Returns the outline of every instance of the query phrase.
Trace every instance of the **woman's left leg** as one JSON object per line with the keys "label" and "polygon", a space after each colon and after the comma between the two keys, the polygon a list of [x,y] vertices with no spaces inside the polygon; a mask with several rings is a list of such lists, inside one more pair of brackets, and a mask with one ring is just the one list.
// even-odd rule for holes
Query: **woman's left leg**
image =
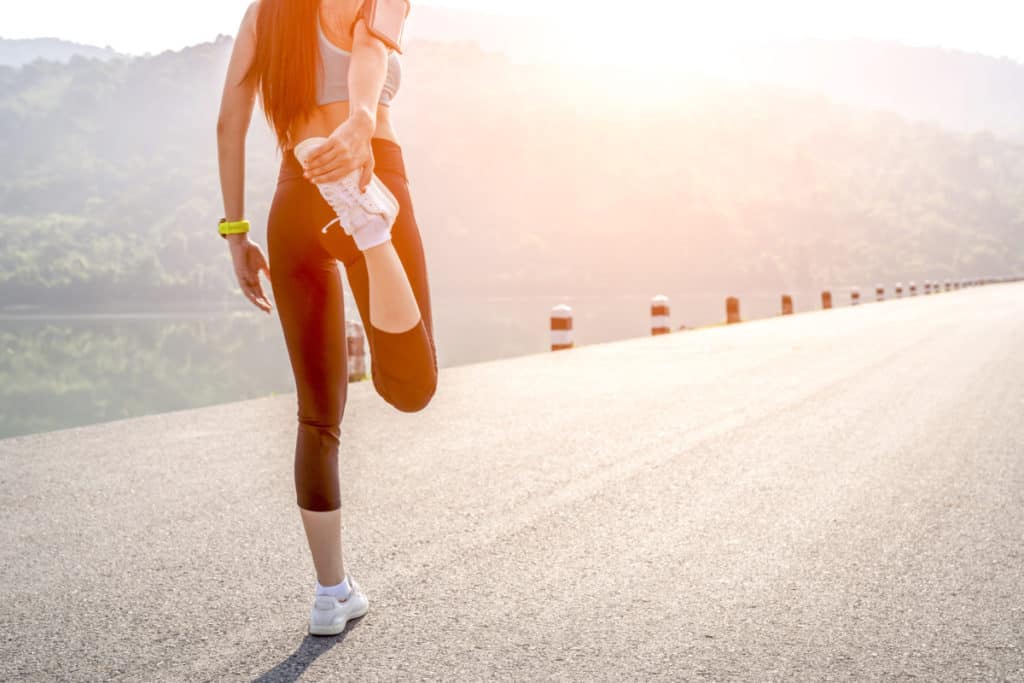
{"label": "woman's left leg", "polygon": [[294,460],[295,492],[318,580],[323,585],[337,585],[345,575],[341,543],[341,508],[338,463],[341,422],[347,397],[347,357],[343,290],[336,260],[319,245],[317,232],[326,220],[318,191],[301,177],[301,169],[285,162],[268,218],[267,235],[270,263],[274,273],[272,288],[295,380],[297,395],[297,429]]}

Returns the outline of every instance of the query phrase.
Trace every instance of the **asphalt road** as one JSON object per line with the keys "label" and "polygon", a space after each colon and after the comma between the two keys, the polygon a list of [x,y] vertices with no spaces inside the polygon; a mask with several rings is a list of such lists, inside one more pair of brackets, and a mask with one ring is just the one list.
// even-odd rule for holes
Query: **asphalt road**
{"label": "asphalt road", "polygon": [[342,482],[349,568],[369,594],[370,613],[337,638],[305,636],[314,578],[294,500],[292,462],[295,433],[294,394],[0,440],[0,680],[289,681],[424,679],[469,680],[1024,680],[1024,285],[996,286],[445,369],[434,402],[420,414],[402,414],[384,403],[366,383],[353,387],[343,426]]}

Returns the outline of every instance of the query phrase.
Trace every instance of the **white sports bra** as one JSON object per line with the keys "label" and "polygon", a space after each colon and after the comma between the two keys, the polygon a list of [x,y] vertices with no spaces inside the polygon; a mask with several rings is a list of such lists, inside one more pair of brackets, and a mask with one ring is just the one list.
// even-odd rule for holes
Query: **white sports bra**
{"label": "white sports bra", "polygon": [[[317,90],[317,105],[349,100],[348,83],[348,71],[352,52],[341,49],[328,40],[322,29],[318,12],[317,17],[317,30],[319,38],[319,46],[323,69],[318,75]],[[401,80],[401,65],[397,52],[389,51],[387,74],[379,102],[381,104],[388,105],[398,90]]]}

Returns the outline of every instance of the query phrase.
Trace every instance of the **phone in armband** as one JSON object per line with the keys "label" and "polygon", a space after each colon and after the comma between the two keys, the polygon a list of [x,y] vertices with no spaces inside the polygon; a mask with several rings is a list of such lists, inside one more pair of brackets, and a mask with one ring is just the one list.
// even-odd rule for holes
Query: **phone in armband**
{"label": "phone in armband", "polygon": [[383,42],[390,48],[400,53],[406,20],[411,9],[410,0],[365,0],[362,9],[362,15],[366,24],[368,31]]}

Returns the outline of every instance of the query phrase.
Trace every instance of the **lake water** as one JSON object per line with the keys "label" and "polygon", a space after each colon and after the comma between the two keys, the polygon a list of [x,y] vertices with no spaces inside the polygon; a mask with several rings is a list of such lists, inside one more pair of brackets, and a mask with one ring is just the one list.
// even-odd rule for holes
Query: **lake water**
{"label": "lake water", "polygon": [[[237,312],[139,313],[83,315],[0,314],[0,438],[288,392],[295,389],[276,311],[269,316],[254,310]],[[549,313],[555,304],[566,303],[573,307],[576,345],[582,345],[649,335],[650,295],[624,294],[608,297],[435,297],[434,324],[440,367],[445,367],[549,351]],[[724,295],[710,292],[665,293],[671,299],[673,328],[703,326],[724,320]],[[778,315],[780,304],[777,292],[739,292],[745,320]],[[818,309],[821,303],[817,292],[793,292],[797,312]],[[848,291],[834,291],[835,305],[848,305]],[[348,316],[358,316],[354,303],[347,302]],[[874,298],[863,292],[864,301]]]}

